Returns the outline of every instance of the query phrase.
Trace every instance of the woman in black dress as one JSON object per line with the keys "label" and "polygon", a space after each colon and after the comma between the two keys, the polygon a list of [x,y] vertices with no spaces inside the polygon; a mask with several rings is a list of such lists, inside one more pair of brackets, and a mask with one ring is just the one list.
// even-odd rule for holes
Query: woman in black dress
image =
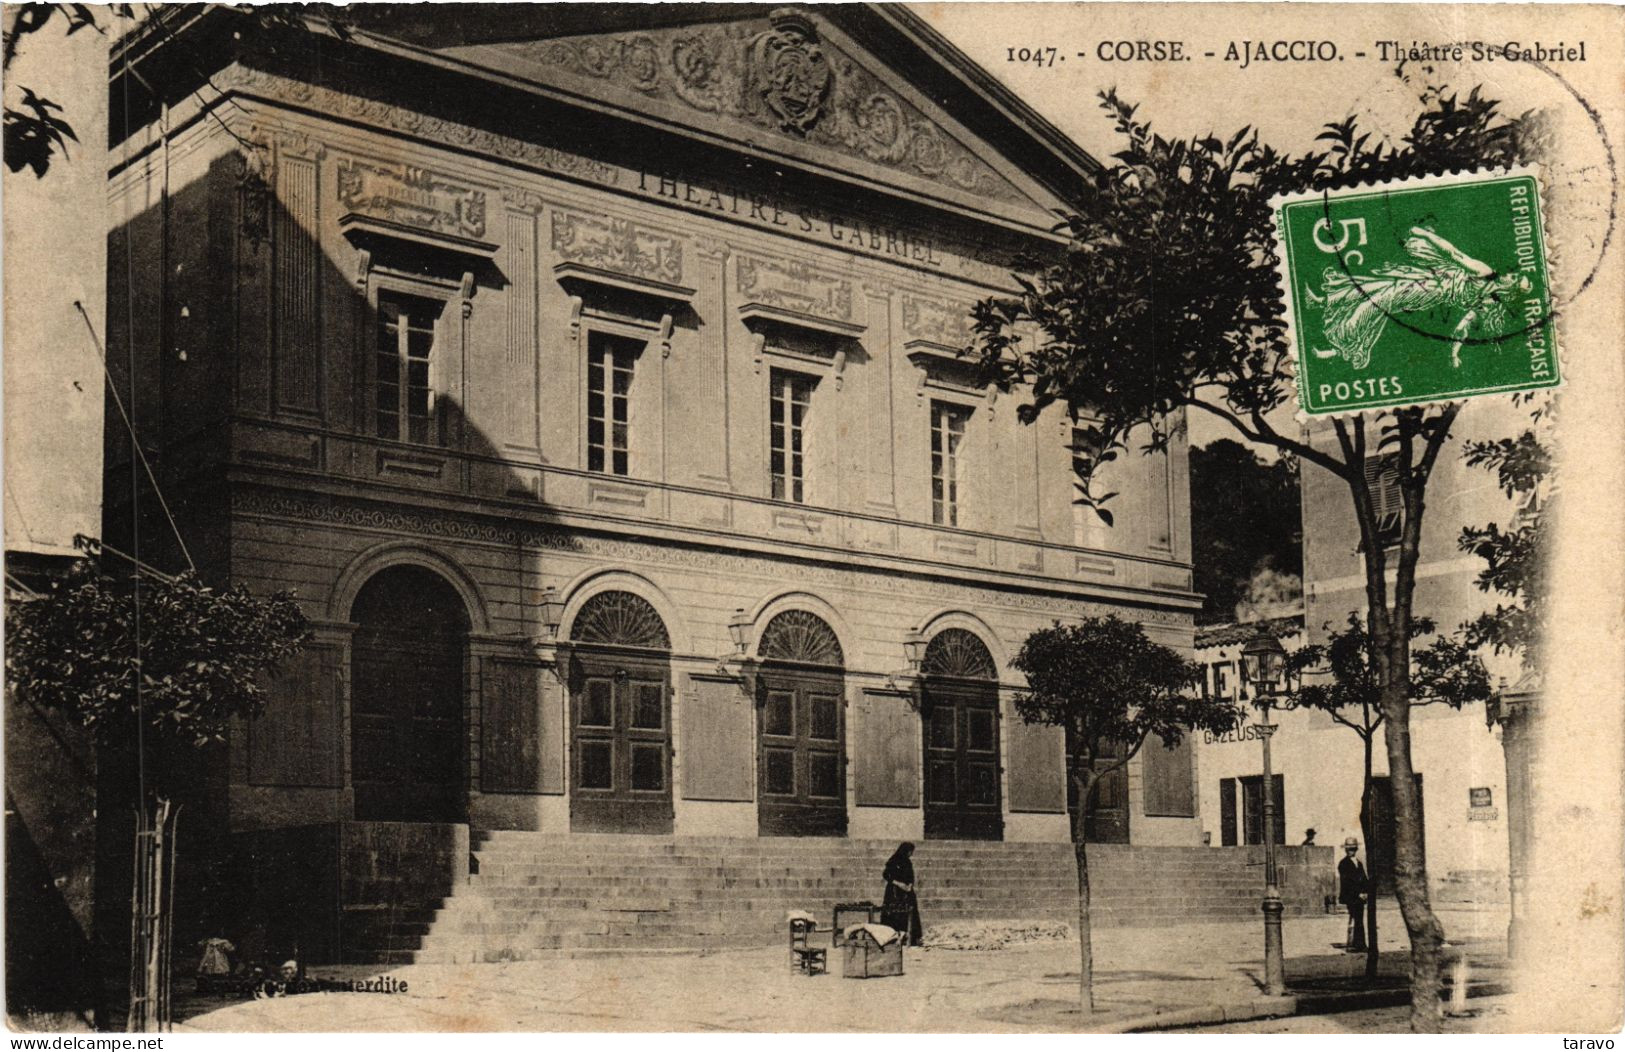
{"label": "woman in black dress", "polygon": [[911,858],[914,848],[912,843],[905,842],[901,844],[887,862],[883,876],[886,882],[882,910],[881,923],[905,934],[907,945],[920,946],[922,941],[922,929],[915,888],[915,878]]}

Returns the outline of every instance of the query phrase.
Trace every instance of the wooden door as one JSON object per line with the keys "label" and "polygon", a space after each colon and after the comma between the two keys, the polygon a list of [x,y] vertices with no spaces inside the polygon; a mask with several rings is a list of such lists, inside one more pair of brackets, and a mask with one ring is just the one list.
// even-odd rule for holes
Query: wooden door
{"label": "wooden door", "polygon": [[845,780],[845,711],[843,678],[837,674],[806,669],[770,668],[762,671],[758,692],[758,751],[759,831],[761,835],[815,836],[842,836],[846,833]]}
{"label": "wooden door", "polygon": [[998,690],[973,686],[945,687],[935,683],[926,687],[923,735],[926,784],[924,831],[927,838],[970,839],[1002,839]]}
{"label": "wooden door", "polygon": [[670,689],[668,663],[639,656],[581,652],[572,659],[571,726],[572,758],[571,829],[580,832],[671,833],[673,826],[671,778]]}
{"label": "wooden door", "polygon": [[460,822],[466,819],[465,649],[466,620],[457,594],[433,573],[412,566],[384,570],[362,588],[351,615],[358,624],[351,649],[351,781],[358,821]]}
{"label": "wooden door", "polygon": [[[1250,845],[1263,845],[1263,775],[1246,776],[1241,779],[1243,802],[1243,843]],[[1278,845],[1286,845],[1286,830],[1287,826],[1284,785],[1284,774],[1272,774],[1272,787],[1274,814],[1274,842]]]}

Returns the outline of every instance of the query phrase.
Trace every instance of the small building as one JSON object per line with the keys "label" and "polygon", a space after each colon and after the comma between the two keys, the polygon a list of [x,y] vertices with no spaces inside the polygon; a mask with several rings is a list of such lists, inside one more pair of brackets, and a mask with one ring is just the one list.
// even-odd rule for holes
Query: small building
{"label": "small building", "polygon": [[[1412,711],[1413,765],[1422,790],[1424,830],[1431,891],[1436,901],[1506,902],[1508,838],[1505,762],[1499,738],[1481,705],[1453,711],[1441,705],[1421,705]],[[1303,467],[1304,613],[1267,622],[1206,626],[1197,631],[1197,660],[1206,666],[1208,690],[1250,703],[1239,677],[1239,649],[1261,626],[1274,634],[1288,650],[1306,643],[1324,643],[1355,611],[1365,618],[1364,576],[1357,528],[1343,482],[1307,464]],[[1300,844],[1308,828],[1316,829],[1316,844],[1337,846],[1349,835],[1362,840],[1359,819],[1364,750],[1359,735],[1323,712],[1276,712],[1272,752],[1279,842]],[[1431,481],[1417,574],[1415,614],[1433,619],[1440,633],[1451,633],[1496,602],[1473,585],[1483,560],[1457,549],[1462,527],[1495,521],[1507,526],[1519,510],[1498,490],[1494,473],[1441,455]],[[1226,735],[1199,735],[1197,746],[1203,833],[1213,845],[1261,842],[1261,748],[1249,726],[1257,721],[1250,708],[1248,722]],[[1393,816],[1385,747],[1380,729],[1374,744],[1374,843],[1369,846],[1370,867],[1380,889],[1392,889]],[[1451,449],[1468,439],[1514,434],[1528,423],[1527,412],[1495,399],[1470,403],[1458,417]],[[1368,464],[1386,542],[1397,544],[1398,484],[1379,456]],[[1493,681],[1517,679],[1516,655],[1483,654]],[[1312,437],[1336,450],[1330,431]]]}

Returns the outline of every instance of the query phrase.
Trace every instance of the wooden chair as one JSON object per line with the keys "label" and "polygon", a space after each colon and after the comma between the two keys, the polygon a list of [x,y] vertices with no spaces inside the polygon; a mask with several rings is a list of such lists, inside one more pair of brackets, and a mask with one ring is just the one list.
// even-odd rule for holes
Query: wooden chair
{"label": "wooden chair", "polygon": [[789,922],[789,960],[791,971],[810,976],[825,973],[827,969],[828,947],[811,946],[811,938],[818,930],[812,919],[792,918]]}

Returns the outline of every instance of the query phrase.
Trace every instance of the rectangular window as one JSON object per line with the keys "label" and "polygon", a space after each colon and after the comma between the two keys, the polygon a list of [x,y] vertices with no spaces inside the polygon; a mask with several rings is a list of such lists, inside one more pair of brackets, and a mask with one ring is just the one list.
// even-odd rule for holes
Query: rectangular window
{"label": "rectangular window", "polygon": [[590,332],[588,344],[587,467],[591,471],[623,476],[629,475],[630,425],[630,396],[636,358],[640,348],[636,341],[600,332]]}
{"label": "rectangular window", "polygon": [[806,497],[807,419],[812,391],[816,381],[811,376],[774,369],[770,377],[770,455],[771,495],[773,499],[804,503]]}
{"label": "rectangular window", "polygon": [[438,440],[433,426],[434,398],[430,383],[430,368],[441,304],[434,300],[388,292],[379,295],[377,310],[377,336],[375,362],[375,426],[378,437],[425,444]]}
{"label": "rectangular window", "polygon": [[1380,543],[1385,547],[1399,544],[1403,505],[1399,482],[1398,459],[1393,453],[1366,457],[1364,464],[1364,476],[1371,497],[1373,514]]}
{"label": "rectangular window", "polygon": [[954,404],[932,401],[931,410],[932,522],[938,525],[958,526],[962,480],[962,446],[971,410]]}

